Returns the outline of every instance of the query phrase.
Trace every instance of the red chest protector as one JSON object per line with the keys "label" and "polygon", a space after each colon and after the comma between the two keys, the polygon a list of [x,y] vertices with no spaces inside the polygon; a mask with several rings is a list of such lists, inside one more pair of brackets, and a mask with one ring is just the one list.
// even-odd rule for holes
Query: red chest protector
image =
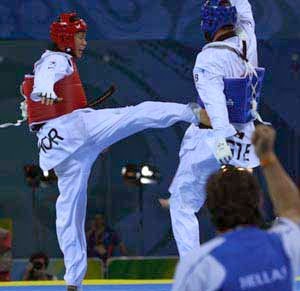
{"label": "red chest protector", "polygon": [[36,102],[31,99],[30,96],[33,90],[34,80],[34,76],[30,75],[26,75],[22,84],[22,91],[26,98],[28,115],[28,121],[29,125],[34,124],[42,123],[48,120],[70,113],[76,109],[80,109],[86,107],[87,102],[83,86],[80,79],[76,64],[72,59],[74,71],[71,75],[67,76],[55,83],[54,87],[54,91],[58,97],[63,99],[63,101],[59,103],[55,103],[51,107],[41,103],[40,101]]}

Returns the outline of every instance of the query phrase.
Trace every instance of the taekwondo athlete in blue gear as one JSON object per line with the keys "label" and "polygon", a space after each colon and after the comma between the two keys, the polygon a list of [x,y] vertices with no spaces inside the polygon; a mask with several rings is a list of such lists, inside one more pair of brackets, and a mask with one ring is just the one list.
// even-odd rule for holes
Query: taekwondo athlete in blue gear
{"label": "taekwondo athlete in blue gear", "polygon": [[173,231],[179,253],[181,257],[191,250],[199,246],[199,227],[197,218],[195,214],[204,204],[206,197],[204,186],[209,175],[219,168],[221,164],[230,164],[238,167],[253,168],[259,166],[259,161],[251,144],[251,136],[254,130],[254,119],[261,119],[257,110],[264,73],[264,68],[258,68],[257,51],[257,42],[255,34],[255,26],[251,6],[248,0],[212,0],[205,2],[201,9],[202,23],[201,27],[209,43],[205,45],[202,51],[198,54],[193,72],[195,85],[199,96],[198,102],[206,111],[210,120],[210,124],[197,126],[191,125],[187,130],[183,139],[179,153],[180,163],[169,190],[171,194],[170,203],[170,211]]}

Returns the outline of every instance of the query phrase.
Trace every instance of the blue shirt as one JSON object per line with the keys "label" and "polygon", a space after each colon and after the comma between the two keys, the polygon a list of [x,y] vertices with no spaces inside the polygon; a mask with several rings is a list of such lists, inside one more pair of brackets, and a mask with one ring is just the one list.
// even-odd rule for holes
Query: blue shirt
{"label": "blue shirt", "polygon": [[300,226],[287,219],[282,218],[277,221],[270,231],[264,231],[254,227],[248,227],[236,229],[205,244],[182,259],[177,269],[173,291],[240,291],[244,290],[259,291],[288,291],[293,290],[294,279],[297,273],[300,269]]}

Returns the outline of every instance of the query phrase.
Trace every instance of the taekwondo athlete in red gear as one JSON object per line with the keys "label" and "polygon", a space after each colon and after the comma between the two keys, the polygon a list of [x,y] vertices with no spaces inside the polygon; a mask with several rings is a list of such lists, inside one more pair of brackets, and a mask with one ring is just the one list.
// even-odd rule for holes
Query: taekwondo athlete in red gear
{"label": "taekwondo athlete in red gear", "polygon": [[206,111],[211,123],[198,127],[192,124],[187,130],[183,139],[179,155],[180,161],[177,171],[169,189],[171,194],[170,203],[170,211],[173,231],[179,253],[181,257],[185,256],[190,250],[199,247],[199,224],[195,214],[203,205],[206,199],[205,184],[208,176],[222,165],[228,163],[238,167],[253,168],[258,166],[259,162],[251,142],[251,136],[254,130],[254,119],[262,120],[256,110],[259,99],[264,73],[264,68],[258,68],[257,51],[257,42],[255,34],[255,25],[249,0],[211,0],[205,2],[201,9],[202,23],[202,29],[208,42],[197,57],[194,69],[194,80],[199,97],[198,102]]}
{"label": "taekwondo athlete in red gear", "polygon": [[96,110],[87,107],[85,94],[76,65],[76,59],[81,58],[87,45],[86,38],[87,24],[74,13],[65,13],[60,15],[59,19],[52,23],[50,31],[51,38],[55,45],[55,49],[46,51],[34,65],[34,76],[26,76],[22,86],[22,90],[27,100],[29,125],[31,130],[37,132],[39,150],[40,166],[43,170],[54,169],[58,178],[59,196],[56,203],[57,218],[56,223],[58,242],[63,253],[66,270],[64,278],[69,290],[81,290],[87,267],[87,256],[85,232],[85,224],[87,197],[87,185],[92,165],[101,152],[114,143],[147,128],[163,128],[168,127],[179,121],[184,121],[197,124],[200,122],[200,108],[196,103],[187,105],[163,102],[144,102],[138,105],[112,109]]}

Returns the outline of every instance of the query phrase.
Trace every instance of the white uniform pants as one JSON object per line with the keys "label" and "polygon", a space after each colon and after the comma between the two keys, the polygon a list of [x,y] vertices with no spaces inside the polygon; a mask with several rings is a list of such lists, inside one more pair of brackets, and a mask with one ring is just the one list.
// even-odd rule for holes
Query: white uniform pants
{"label": "white uniform pants", "polygon": [[[87,266],[86,240],[84,227],[85,223],[87,196],[87,185],[91,168],[95,160],[101,151],[116,142],[147,128],[163,128],[168,127],[179,121],[198,122],[189,106],[174,103],[158,102],[145,102],[135,106],[114,109],[92,110],[88,109],[78,110],[72,113],[48,122],[43,127],[38,134],[40,149],[40,163],[42,168],[47,169],[53,165],[58,179],[59,195],[56,205],[56,220],[58,241],[64,256],[66,271],[65,280],[68,285],[80,286],[85,275]],[[60,163],[56,164],[58,159]]]}
{"label": "white uniform pants", "polygon": [[[198,129],[195,125],[191,125],[186,132],[183,139],[179,155],[180,159],[178,168],[169,190],[171,194],[170,203],[170,212],[173,232],[177,245],[180,257],[184,256],[190,251],[200,246],[199,227],[198,219],[194,213],[198,212],[205,202],[206,198],[206,193],[205,188],[208,177],[214,172],[220,168],[220,165],[215,158],[210,145],[213,144],[212,130],[204,129]],[[251,144],[251,137],[254,127],[250,124],[244,128],[245,134],[242,140],[235,137],[229,139],[228,143],[232,146],[233,154],[233,158],[231,164],[235,166],[246,167],[252,168],[258,166],[259,162],[254,152],[253,146]]]}

